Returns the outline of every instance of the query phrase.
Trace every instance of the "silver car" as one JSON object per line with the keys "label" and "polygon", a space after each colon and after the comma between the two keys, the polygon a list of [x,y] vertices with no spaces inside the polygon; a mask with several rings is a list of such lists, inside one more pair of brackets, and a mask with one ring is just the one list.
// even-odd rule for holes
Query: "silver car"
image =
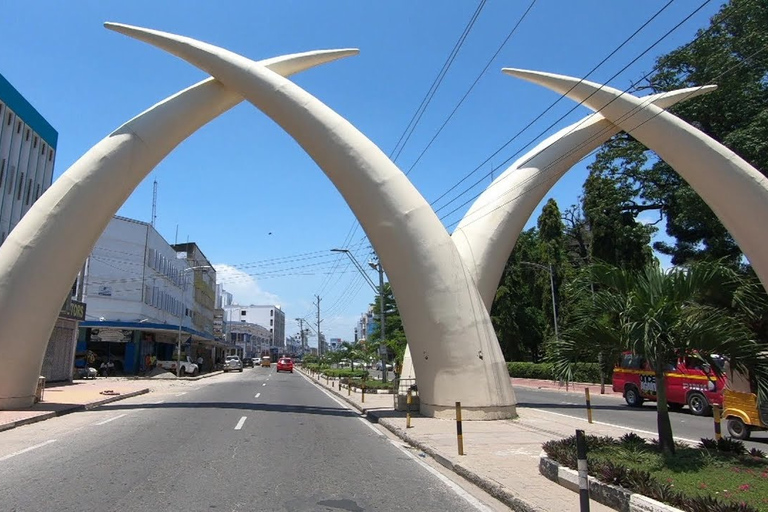
{"label": "silver car", "polygon": [[239,356],[235,355],[229,355],[231,356],[226,356],[223,368],[224,372],[227,372],[237,370],[240,372],[243,372],[243,363]]}

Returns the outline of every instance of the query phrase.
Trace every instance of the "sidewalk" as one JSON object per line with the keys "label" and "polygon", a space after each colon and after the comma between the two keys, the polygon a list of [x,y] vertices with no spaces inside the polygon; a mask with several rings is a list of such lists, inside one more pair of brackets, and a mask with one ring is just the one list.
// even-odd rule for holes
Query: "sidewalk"
{"label": "sidewalk", "polygon": [[[515,420],[485,421],[463,421],[464,456],[457,455],[456,421],[429,418],[413,415],[410,429],[406,429],[405,414],[393,410],[393,395],[366,395],[362,404],[360,393],[353,392],[348,397],[346,387],[339,392],[337,380],[333,390],[324,380],[313,379],[304,374],[315,384],[333,393],[370,417],[408,443],[434,458],[437,462],[478,486],[513,509],[523,511],[538,511],[577,512],[579,508],[579,495],[547,479],[539,473],[539,459],[543,442],[573,435],[576,429],[584,429],[588,434],[619,436],[625,434],[627,430],[605,425],[589,424],[585,421],[536,410],[522,408],[518,410],[519,418]],[[600,512],[613,510],[592,500],[590,510]]]}
{"label": "sidewalk", "polygon": [[9,429],[77,411],[88,410],[103,404],[150,392],[146,383],[100,379],[96,380],[78,381],[45,387],[43,401],[24,409],[0,411],[0,432]]}
{"label": "sidewalk", "polygon": [[[518,378],[510,377],[513,387],[519,387],[566,392],[566,386],[556,381],[539,379]],[[572,393],[580,393],[583,397],[585,388],[590,388],[590,396],[608,396],[623,397],[622,393],[613,391],[612,387],[610,382],[606,383],[605,388],[605,394],[600,395],[600,384],[570,382],[567,392]]]}

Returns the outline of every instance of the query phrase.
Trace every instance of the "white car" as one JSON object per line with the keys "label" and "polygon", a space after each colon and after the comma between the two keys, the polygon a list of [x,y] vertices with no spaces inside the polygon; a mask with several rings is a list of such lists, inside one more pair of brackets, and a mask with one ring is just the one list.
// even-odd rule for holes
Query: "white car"
{"label": "white car", "polygon": [[226,356],[223,367],[223,372],[236,371],[243,372],[243,363],[239,356],[235,355],[229,355],[231,356]]}

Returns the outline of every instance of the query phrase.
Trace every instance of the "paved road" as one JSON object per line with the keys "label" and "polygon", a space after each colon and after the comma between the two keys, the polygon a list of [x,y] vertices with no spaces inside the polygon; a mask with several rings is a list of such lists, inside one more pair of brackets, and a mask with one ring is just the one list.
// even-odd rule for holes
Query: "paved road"
{"label": "paved road", "polygon": [[[622,397],[592,395],[593,420],[625,427],[634,430],[656,433],[656,407],[654,403],[647,402],[640,408],[627,407]],[[551,391],[520,387],[515,388],[519,407],[529,407],[580,418],[586,418],[585,400],[583,395],[576,393],[566,393],[559,391]],[[703,437],[714,438],[714,426],[712,417],[699,417],[691,415],[686,408],[681,412],[670,412],[673,431],[676,437],[697,441]],[[768,452],[768,432],[753,433],[753,439],[745,443],[748,448],[755,447]],[[721,427],[725,435],[725,421]]]}
{"label": "paved road", "polygon": [[242,511],[263,510],[286,511],[460,511],[489,510],[432,471],[412,453],[397,446],[366,421],[325,394],[298,374],[274,374],[274,366],[215,377],[185,392],[147,395],[114,403],[89,412],[78,413],[0,433],[0,507],[4,511],[130,511],[201,510]]}

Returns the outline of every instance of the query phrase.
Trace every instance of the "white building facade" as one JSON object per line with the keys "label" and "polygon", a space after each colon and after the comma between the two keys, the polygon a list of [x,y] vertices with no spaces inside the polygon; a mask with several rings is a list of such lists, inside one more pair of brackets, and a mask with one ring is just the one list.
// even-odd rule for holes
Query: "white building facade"
{"label": "white building facade", "polygon": [[58,133],[38,112],[4,77],[0,74],[0,154],[0,243],[2,243],[21,218],[31,206],[50,186],[52,181]]}
{"label": "white building facade", "polygon": [[[78,352],[93,352],[98,359],[113,361],[119,371],[130,374],[145,370],[153,364],[153,360],[172,360],[179,338],[183,341],[182,357],[203,358],[210,368],[215,360],[217,345],[213,338],[213,298],[200,305],[199,289],[207,287],[215,290],[215,269],[206,269],[205,278],[190,266],[186,252],[178,252],[148,223],[122,217],[115,216],[100,237],[86,263],[83,281],[83,296],[87,305],[87,321],[81,324],[81,341],[78,345]],[[201,318],[202,313],[210,309],[210,318]]]}
{"label": "white building facade", "polygon": [[271,305],[255,305],[243,306],[234,304],[229,306],[224,307],[226,322],[237,323],[246,323],[257,324],[266,327],[272,335],[271,346],[285,348],[285,314],[279,306]]}

